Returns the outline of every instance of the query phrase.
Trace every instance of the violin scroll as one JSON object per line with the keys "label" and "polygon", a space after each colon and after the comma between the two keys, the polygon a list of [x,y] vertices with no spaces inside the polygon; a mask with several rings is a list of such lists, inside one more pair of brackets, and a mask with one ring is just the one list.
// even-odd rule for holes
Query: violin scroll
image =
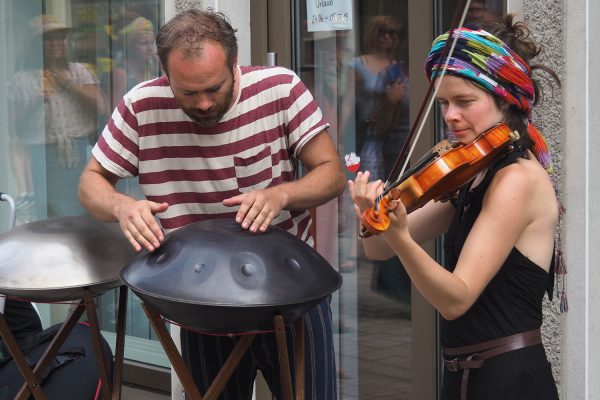
{"label": "violin scroll", "polygon": [[511,143],[519,139],[519,133],[510,129],[506,123],[500,123],[478,136],[472,143],[451,145],[445,140],[436,145],[422,163],[392,184],[391,188],[385,189],[381,196],[380,202],[374,207],[363,212],[361,219],[363,227],[360,237],[367,237],[373,234],[379,234],[388,228],[390,224],[388,213],[395,208],[391,200],[401,200],[408,214],[431,201],[446,201],[459,189],[473,179],[477,174],[485,169],[499,156],[515,149]]}
{"label": "violin scroll", "polygon": [[362,214],[361,219],[362,224],[365,229],[361,234],[362,237],[367,237],[371,234],[378,234],[388,229],[390,224],[390,220],[388,214],[396,208],[397,204],[392,202],[392,200],[396,200],[400,198],[400,190],[394,187],[387,195],[383,197],[379,204],[379,209],[377,210],[373,208],[368,209]]}

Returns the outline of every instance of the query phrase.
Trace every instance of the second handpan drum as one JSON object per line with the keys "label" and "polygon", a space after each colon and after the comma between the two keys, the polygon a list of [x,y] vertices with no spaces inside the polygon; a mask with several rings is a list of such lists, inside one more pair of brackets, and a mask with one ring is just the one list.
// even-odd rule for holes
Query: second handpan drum
{"label": "second handpan drum", "polygon": [[194,223],[167,235],[163,244],[154,253],[144,252],[122,270],[121,278],[143,301],[169,320],[196,330],[215,333],[236,333],[253,332],[273,329],[273,319],[276,314],[281,314],[287,323],[297,319],[341,286],[341,277],[322,256],[311,247],[293,235],[276,227],[270,227],[266,233],[250,233],[231,220],[216,219]]}
{"label": "second handpan drum", "polygon": [[121,269],[137,255],[121,232],[118,224],[100,222],[89,217],[73,217],[55,218],[27,223],[7,231],[0,235],[0,294],[37,302],[57,302],[81,299],[85,290],[89,290],[93,295],[101,294],[108,290],[122,285],[119,276]]}

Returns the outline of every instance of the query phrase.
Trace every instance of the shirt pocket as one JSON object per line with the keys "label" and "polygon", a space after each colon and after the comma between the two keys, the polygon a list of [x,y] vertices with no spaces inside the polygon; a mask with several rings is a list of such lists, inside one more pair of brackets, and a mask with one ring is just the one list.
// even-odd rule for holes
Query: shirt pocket
{"label": "shirt pocket", "polygon": [[255,154],[248,157],[244,157],[234,156],[234,164],[236,177],[238,188],[241,193],[246,193],[254,190],[267,188],[271,184],[273,177],[273,167],[271,151],[271,147],[267,145]]}

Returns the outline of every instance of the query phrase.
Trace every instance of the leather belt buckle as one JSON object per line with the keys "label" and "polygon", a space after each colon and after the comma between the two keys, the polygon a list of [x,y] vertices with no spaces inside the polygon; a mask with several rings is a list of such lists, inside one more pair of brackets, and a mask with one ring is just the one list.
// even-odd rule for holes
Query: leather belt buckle
{"label": "leather belt buckle", "polygon": [[457,358],[455,358],[451,360],[444,360],[444,363],[447,369],[452,372],[456,372],[460,370],[461,369],[459,365],[459,359]]}

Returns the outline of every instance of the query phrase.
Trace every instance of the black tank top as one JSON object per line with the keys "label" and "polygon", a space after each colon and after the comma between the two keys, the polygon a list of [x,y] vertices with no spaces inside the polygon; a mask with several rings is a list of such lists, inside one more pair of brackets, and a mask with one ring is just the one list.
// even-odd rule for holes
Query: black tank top
{"label": "black tank top", "polygon": [[[554,259],[549,274],[521,253],[514,247],[500,269],[470,309],[462,316],[452,321],[442,320],[442,345],[446,347],[458,347],[483,342],[510,335],[539,328],[542,322],[542,302],[545,290],[551,298],[554,274],[553,269]],[[462,248],[481,210],[484,196],[489,185],[498,170],[515,162],[519,157],[528,158],[527,150],[517,150],[507,154],[489,168],[482,182],[470,191],[470,184],[459,191],[458,196],[452,201],[456,210],[451,226],[445,237],[445,265],[447,270],[453,271]]]}

